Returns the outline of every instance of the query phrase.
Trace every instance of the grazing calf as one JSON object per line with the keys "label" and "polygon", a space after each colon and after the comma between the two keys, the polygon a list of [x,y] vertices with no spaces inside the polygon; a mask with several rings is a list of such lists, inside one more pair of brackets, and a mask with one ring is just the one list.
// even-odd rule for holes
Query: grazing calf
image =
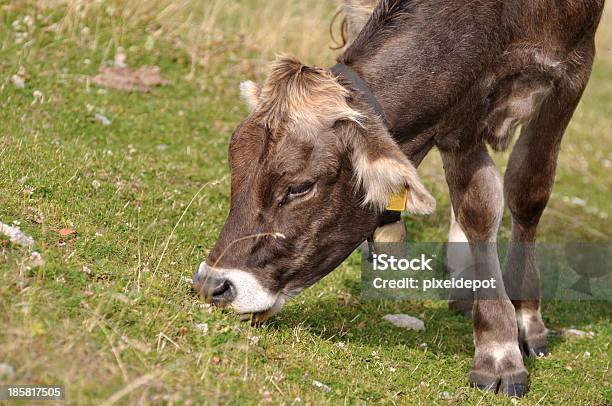
{"label": "grazing calf", "polygon": [[[214,250],[194,275],[194,286],[215,304],[230,306],[239,313],[253,313],[255,322],[277,313],[288,299],[328,274],[380,225],[381,215],[391,195],[407,187],[410,190],[407,212],[430,213],[436,204],[414,169],[434,145],[441,153],[456,222],[451,228],[452,239],[470,241],[470,261],[476,265],[476,273],[502,280],[502,272],[494,245],[505,201],[513,217],[511,252],[496,299],[486,300],[479,293],[461,302],[470,304],[474,323],[475,358],[470,378],[474,386],[521,397],[527,390],[527,375],[520,349],[528,354],[546,353],[546,330],[540,314],[538,273],[533,258],[537,224],[551,193],[561,138],[588,80],[594,55],[594,34],[599,21],[604,0],[501,1],[498,0],[413,1],[382,0],[372,10],[370,1],[346,1],[350,42],[338,60],[345,68],[345,74],[308,66],[286,56],[276,61],[261,87],[249,81],[241,87],[252,113],[237,128],[230,141],[231,208]],[[514,130],[520,126],[521,132],[509,160],[503,184],[486,144],[497,152],[509,147]],[[536,288],[528,298],[509,297],[517,282]],[[368,86],[365,91],[352,74]],[[383,122],[377,105],[385,112]]]}

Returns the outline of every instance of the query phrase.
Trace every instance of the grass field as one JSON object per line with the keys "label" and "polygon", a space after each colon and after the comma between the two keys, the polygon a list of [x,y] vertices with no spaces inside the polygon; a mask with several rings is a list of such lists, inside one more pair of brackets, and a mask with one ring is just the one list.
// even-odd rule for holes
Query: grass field
{"label": "grass field", "polygon": [[[237,96],[240,80],[261,78],[275,52],[293,53],[312,65],[331,66],[334,56],[327,30],[336,6],[332,2],[298,1],[153,0],[148,2],[31,0],[0,1],[0,222],[17,225],[34,238],[45,265],[29,269],[29,251],[0,238],[0,364],[9,364],[15,372],[0,377],[0,383],[65,384],[69,404],[184,404],[221,403],[352,404],[375,403],[424,404],[612,404],[610,370],[612,327],[610,302],[557,302],[544,304],[544,319],[551,330],[573,327],[595,333],[592,338],[572,340],[553,334],[549,341],[551,357],[527,361],[532,389],[525,399],[513,400],[469,389],[467,378],[473,354],[471,323],[448,311],[445,303],[360,302],[359,293],[359,258],[355,253],[327,278],[289,303],[283,312],[261,328],[252,328],[229,312],[208,307],[192,291],[188,277],[213,246],[228,209],[229,175],[226,153],[230,133],[247,111]],[[598,56],[590,83],[564,140],[555,190],[539,228],[541,241],[612,241],[610,218],[612,150],[612,7],[609,2],[598,35]],[[113,91],[96,87],[89,79],[123,52],[130,66],[158,65],[168,84],[146,93]],[[429,217],[408,219],[411,240],[444,241],[448,228],[449,203],[439,156],[433,151],[420,168],[421,175],[438,200],[438,210]],[[403,331],[380,319],[387,313],[406,313],[425,320],[426,332]],[[509,237],[509,218],[505,216],[499,239]],[[24,80],[23,88],[15,85],[14,75]],[[95,114],[106,116],[111,123],[104,125]],[[503,169],[506,156],[496,158]],[[329,390],[312,384],[321,381]]]}

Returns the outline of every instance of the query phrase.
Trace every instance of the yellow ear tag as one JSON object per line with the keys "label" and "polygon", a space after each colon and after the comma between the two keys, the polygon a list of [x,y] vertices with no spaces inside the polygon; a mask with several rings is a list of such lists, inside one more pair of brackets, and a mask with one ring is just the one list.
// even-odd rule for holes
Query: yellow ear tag
{"label": "yellow ear tag", "polygon": [[408,194],[408,189],[404,188],[401,192],[392,195],[390,199],[389,203],[386,208],[386,210],[395,211],[403,211],[406,209]]}

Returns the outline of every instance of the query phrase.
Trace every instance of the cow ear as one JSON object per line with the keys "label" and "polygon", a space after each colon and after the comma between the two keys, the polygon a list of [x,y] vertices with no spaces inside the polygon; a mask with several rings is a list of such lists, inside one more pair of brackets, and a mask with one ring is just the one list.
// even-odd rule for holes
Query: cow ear
{"label": "cow ear", "polygon": [[252,81],[245,81],[240,83],[240,91],[242,99],[245,101],[250,111],[253,111],[257,105],[259,100],[260,88],[257,84]]}
{"label": "cow ear", "polygon": [[435,210],[436,201],[422,183],[415,168],[403,153],[387,131],[380,123],[376,122],[372,125],[367,125],[367,131],[362,127],[352,125],[353,131],[348,140],[350,144],[352,165],[357,183],[364,196],[364,205],[370,205],[378,211],[385,210],[393,194],[401,193],[404,189],[408,188],[408,196],[406,211],[411,213],[428,214]]}

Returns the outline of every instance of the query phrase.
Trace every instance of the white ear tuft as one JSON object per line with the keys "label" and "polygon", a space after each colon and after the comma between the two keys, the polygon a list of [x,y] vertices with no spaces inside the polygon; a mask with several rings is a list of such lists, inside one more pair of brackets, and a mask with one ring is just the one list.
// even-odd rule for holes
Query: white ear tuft
{"label": "white ear tuft", "polygon": [[242,99],[244,100],[251,111],[253,111],[257,105],[259,97],[260,89],[258,85],[252,81],[248,80],[250,81],[245,81],[240,83],[240,91]]}
{"label": "white ear tuft", "polygon": [[401,192],[403,188],[408,188],[408,197],[406,211],[411,213],[428,214],[434,211],[436,204],[435,200],[423,185],[413,165],[406,159],[397,159],[393,157],[381,157],[371,162],[367,155],[356,154],[353,163],[357,179],[365,195],[364,204],[373,206],[379,211],[384,211],[392,195]]}
{"label": "white ear tuft", "polygon": [[345,128],[344,136],[352,151],[351,157],[354,174],[361,192],[364,197],[363,205],[368,205],[381,212],[385,210],[394,194],[398,194],[408,188],[408,195],[405,211],[412,213],[429,214],[435,210],[436,201],[422,183],[415,168],[379,120],[367,123],[367,131],[360,126],[353,125]]}

